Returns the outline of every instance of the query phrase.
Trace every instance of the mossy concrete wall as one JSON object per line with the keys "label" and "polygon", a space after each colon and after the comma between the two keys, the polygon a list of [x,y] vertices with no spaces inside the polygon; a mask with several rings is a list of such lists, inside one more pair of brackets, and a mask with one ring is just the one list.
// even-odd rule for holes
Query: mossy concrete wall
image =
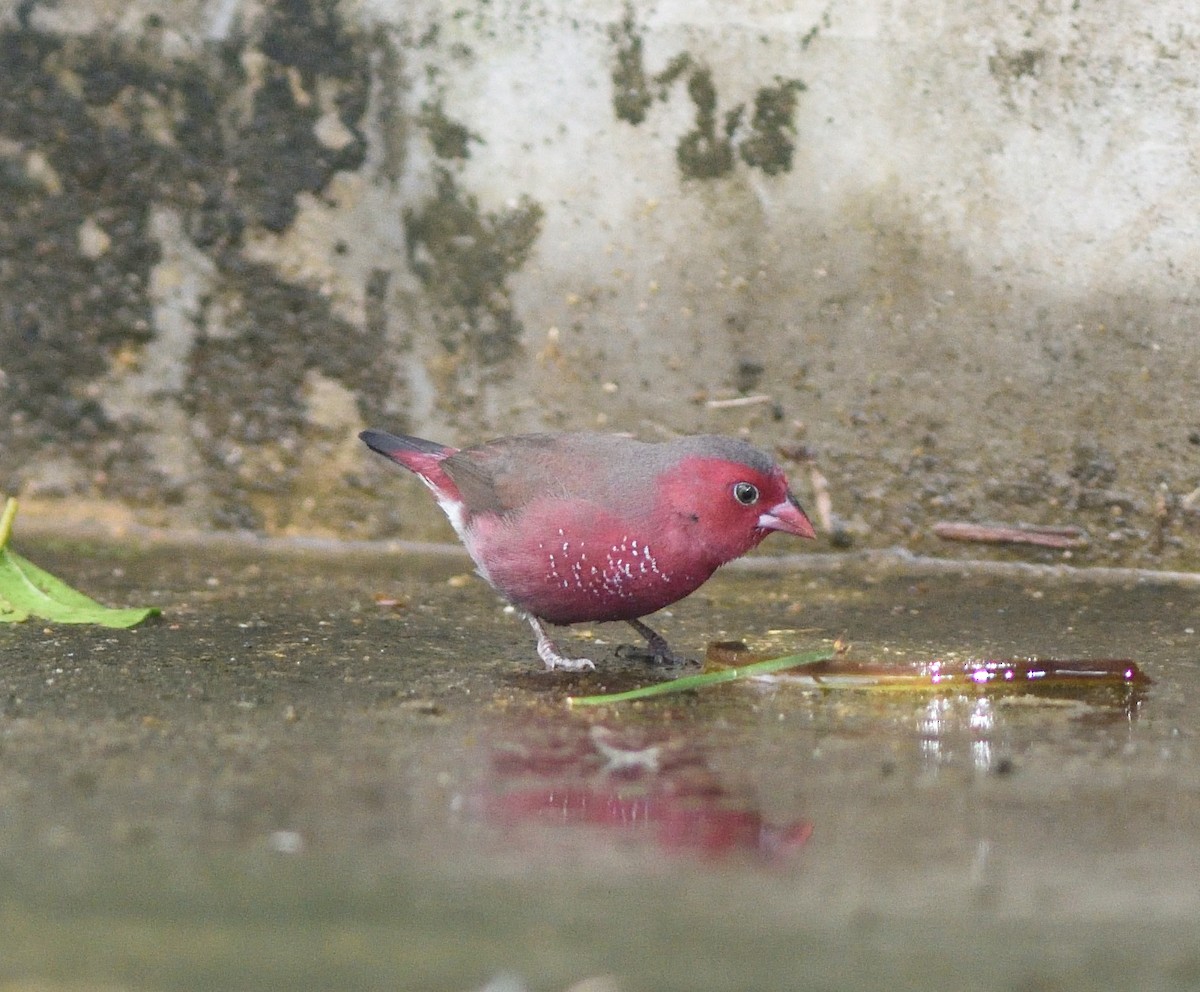
{"label": "mossy concrete wall", "polygon": [[[1200,144],[1200,32],[1186,0],[1097,4],[893,0],[475,3],[302,0],[173,3],[7,0],[0,20],[0,490],[21,495],[32,518],[365,537],[446,535],[423,493],[353,439],[368,424],[458,442],[533,428],[607,428],[653,437],[680,431],[744,432],[793,456],[814,455],[853,541],[931,548],[930,522],[952,517],[1084,524],[1094,540],[1077,559],[1182,567],[1200,552]],[[808,469],[794,465],[800,496],[808,496]]]}

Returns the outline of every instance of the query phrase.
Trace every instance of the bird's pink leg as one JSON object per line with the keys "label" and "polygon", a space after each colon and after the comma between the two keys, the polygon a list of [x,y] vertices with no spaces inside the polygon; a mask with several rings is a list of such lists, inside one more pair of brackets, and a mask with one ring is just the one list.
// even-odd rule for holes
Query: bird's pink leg
{"label": "bird's pink leg", "polygon": [[[697,664],[693,659],[676,655],[671,649],[665,638],[640,620],[633,619],[625,621],[645,638],[648,646],[645,653],[649,655],[649,660],[657,663],[671,665],[682,665]],[[642,655],[641,650],[636,653]]]}
{"label": "bird's pink leg", "polygon": [[547,669],[552,671],[557,669],[572,671],[595,670],[595,663],[585,658],[569,658],[563,655],[548,635],[542,623],[536,618],[530,615],[527,617],[537,637],[537,653],[546,665]]}

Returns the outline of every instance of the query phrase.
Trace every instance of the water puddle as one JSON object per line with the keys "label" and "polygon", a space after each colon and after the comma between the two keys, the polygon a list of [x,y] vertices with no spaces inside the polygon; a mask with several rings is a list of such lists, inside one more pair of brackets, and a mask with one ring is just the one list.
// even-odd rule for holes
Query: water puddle
{"label": "water puddle", "polygon": [[549,992],[601,974],[617,989],[1143,987],[1193,989],[1200,981],[1194,938],[1200,915],[1200,773],[1195,734],[1200,721],[1200,591],[1177,585],[1076,583],[965,575],[921,576],[867,566],[829,574],[730,572],[656,620],[673,644],[697,654],[711,641],[744,640],[763,654],[850,644],[853,657],[903,666],[932,658],[1131,658],[1153,682],[1123,691],[983,691],[970,680],[918,691],[784,682],[737,683],[615,707],[570,711],[566,697],[627,689],[665,675],[615,653],[623,629],[603,625],[562,638],[598,661],[596,673],[543,672],[524,624],[470,577],[464,559],[59,546],[30,549],[40,563],[105,601],[162,605],[162,621],[128,632],[30,625],[0,628],[0,984],[46,988],[477,989],[502,972]]}

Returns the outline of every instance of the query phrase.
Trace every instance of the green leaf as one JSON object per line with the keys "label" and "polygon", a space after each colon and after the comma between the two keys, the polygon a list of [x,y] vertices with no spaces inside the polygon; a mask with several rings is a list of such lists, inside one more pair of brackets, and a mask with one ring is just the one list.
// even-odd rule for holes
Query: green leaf
{"label": "green leaf", "polygon": [[713,685],[780,671],[830,660],[833,654],[828,651],[814,651],[775,658],[742,666],[673,679],[623,692],[580,697],[567,697],[567,705],[571,707],[604,705],[693,690]]}
{"label": "green leaf", "polygon": [[116,628],[129,628],[161,612],[156,608],[111,609],[91,599],[8,548],[7,543],[17,502],[10,498],[0,519],[0,622],[18,622],[34,617],[57,623],[91,623]]}

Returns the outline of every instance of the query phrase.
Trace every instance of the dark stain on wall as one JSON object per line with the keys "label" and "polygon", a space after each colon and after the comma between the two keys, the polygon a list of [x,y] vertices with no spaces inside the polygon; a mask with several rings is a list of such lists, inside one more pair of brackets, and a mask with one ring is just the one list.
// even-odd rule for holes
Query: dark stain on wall
{"label": "dark stain on wall", "polygon": [[1005,103],[1010,111],[1018,114],[1023,103],[1018,96],[1018,91],[1023,91],[1036,84],[1046,70],[1047,58],[1045,50],[1035,48],[1013,49],[1001,44],[995,53],[988,58],[988,70],[995,81]]}
{"label": "dark stain on wall", "polygon": [[739,145],[740,156],[748,166],[759,168],[768,175],[774,175],[791,170],[794,147],[793,138],[796,132],[794,118],[798,97],[806,88],[803,82],[794,79],[777,81],[775,86],[762,88],[756,93],[754,110],[748,132]]}
{"label": "dark stain on wall", "polygon": [[688,81],[687,91],[696,109],[696,127],[678,142],[676,156],[681,172],[686,178],[703,179],[716,178],[731,171],[734,164],[734,152],[731,137],[737,125],[740,113],[737,109],[726,116],[724,129],[719,134],[717,127],[717,95],[709,69],[701,67],[693,71]]}
{"label": "dark stain on wall", "polygon": [[[135,367],[156,336],[149,281],[162,253],[149,221],[156,207],[176,211],[193,246],[212,260],[211,298],[204,300],[181,403],[193,417],[191,442],[214,474],[201,484],[222,494],[218,523],[256,527],[255,492],[287,489],[306,432],[301,388],[310,369],[337,379],[373,411],[385,401],[393,374],[379,319],[359,329],[334,315],[320,292],[286,282],[268,266],[247,262],[242,250],[245,232],[252,225],[283,232],[294,222],[299,192],[321,193],[336,171],[360,167],[366,147],[359,130],[370,86],[368,42],[342,25],[334,0],[286,0],[268,5],[254,36],[236,36],[189,59],[167,59],[153,43],[153,22],[141,41],[98,35],[57,37],[26,27],[0,31],[0,430],[0,491],[15,492],[37,459],[67,457],[77,468],[64,494],[154,502],[180,497],[157,472],[151,448],[157,424],[132,417],[115,424],[103,407],[103,380],[114,368]],[[238,468],[255,445],[272,449],[252,478]],[[321,143],[316,125],[322,115],[336,117],[341,141]],[[222,333],[206,335],[214,297],[222,301]]]}
{"label": "dark stain on wall", "polygon": [[433,147],[434,153],[438,158],[449,160],[470,158],[470,142],[482,142],[481,138],[473,133],[463,125],[447,116],[443,108],[441,99],[423,102],[418,122],[424,129]]}
{"label": "dark stain on wall", "polygon": [[227,272],[223,285],[224,327],[220,338],[202,337],[193,348],[183,405],[196,424],[200,450],[222,499],[215,523],[223,526],[255,528],[264,523],[258,504],[260,495],[285,496],[295,479],[307,431],[302,387],[310,370],[353,386],[365,403],[376,409],[385,401],[392,373],[377,327],[356,328],[331,315],[328,305],[308,289],[279,281],[266,266],[246,264]]}
{"label": "dark stain on wall", "polygon": [[1045,52],[1040,49],[1028,49],[1012,50],[1002,46],[1000,50],[988,59],[989,70],[995,78],[1007,84],[1026,76],[1036,76],[1045,61]]}
{"label": "dark stain on wall", "polygon": [[513,310],[506,283],[509,276],[524,263],[538,235],[543,214],[541,206],[526,197],[512,208],[497,212],[483,212],[474,196],[463,191],[453,174],[445,168],[438,168],[435,195],[418,209],[404,211],[407,260],[434,303],[433,317],[442,346],[453,356],[469,349],[485,365],[496,364],[515,354],[523,328]]}
{"label": "dark stain on wall", "polygon": [[[695,125],[676,144],[676,161],[685,179],[715,179],[734,171],[737,154],[748,167],[760,169],[769,176],[791,171],[795,131],[794,119],[798,97],[807,88],[801,80],[777,78],[774,86],[759,88],[749,126],[745,125],[745,105],[739,104],[723,114],[719,114],[719,97],[711,69],[696,62],[687,52],[674,56],[660,74],[648,74],[644,64],[642,39],[631,7],[627,6],[622,21],[608,30],[616,55],[611,75],[614,116],[635,126],[644,122],[655,100],[665,100],[676,80],[686,77],[686,91],[695,108]],[[803,48],[812,40],[806,35]]]}
{"label": "dark stain on wall", "polygon": [[615,47],[615,63],[612,74],[614,112],[617,118],[634,125],[642,123],[655,100],[665,101],[673,83],[687,73],[692,66],[691,56],[685,52],[673,57],[662,72],[649,76],[644,67],[642,38],[637,28],[632,7],[627,4],[622,22],[609,28],[609,37]]}
{"label": "dark stain on wall", "polygon": [[637,30],[632,7],[627,5],[621,24],[610,28],[610,38],[616,47],[614,68],[612,73],[614,113],[618,119],[634,125],[642,123],[655,98],[644,68],[642,39]]}
{"label": "dark stain on wall", "polygon": [[[369,86],[369,73],[364,42],[342,30],[333,4],[301,0],[284,0],[270,6],[259,49],[268,58],[263,79],[255,93],[251,118],[239,131],[232,146],[232,164],[237,171],[237,192],[252,220],[275,232],[284,231],[295,220],[297,193],[323,189],[335,171],[356,169],[363,160],[365,145],[356,128],[365,111]],[[314,128],[321,111],[317,97],[318,80],[335,88],[334,102],[340,121],[356,138],[340,149],[325,148],[317,139]]]}
{"label": "dark stain on wall", "polygon": [[[26,461],[39,446],[51,441],[53,457],[76,456],[100,479],[110,466],[109,423],[90,385],[107,370],[109,356],[144,345],[153,335],[146,289],[150,271],[159,259],[158,244],[147,234],[147,205],[173,182],[180,155],[161,149],[129,115],[133,108],[125,87],[161,102],[166,88],[156,72],[110,43],[53,40],[30,32],[0,32],[0,135],[6,144],[0,187],[0,367],[4,372],[0,403],[5,442],[0,448],[0,483],[9,493],[16,490]],[[80,229],[89,217],[111,240],[103,252],[81,245]],[[185,86],[178,95],[186,107],[191,88]]]}

